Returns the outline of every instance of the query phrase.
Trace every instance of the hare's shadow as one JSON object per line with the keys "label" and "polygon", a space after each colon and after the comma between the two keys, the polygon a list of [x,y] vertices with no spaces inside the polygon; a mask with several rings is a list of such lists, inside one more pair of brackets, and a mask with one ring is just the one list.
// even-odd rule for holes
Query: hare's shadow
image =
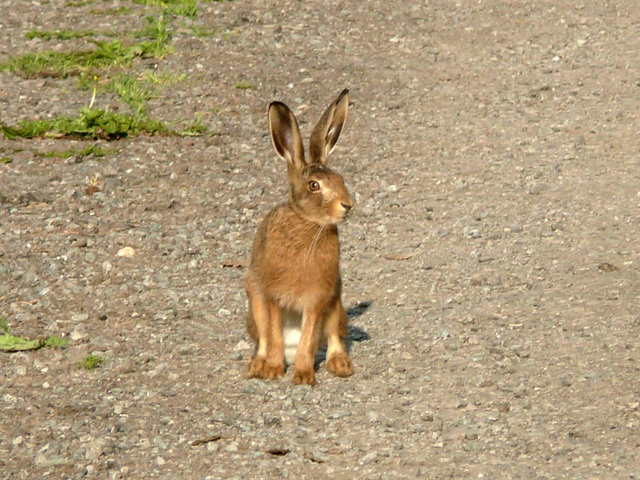
{"label": "hare's shadow", "polygon": [[[359,327],[351,325],[348,325],[347,335],[345,341],[345,346],[350,353],[354,342],[361,342],[370,340],[370,335],[363,329]],[[346,312],[350,321],[364,314],[371,306],[373,302],[371,301],[365,301],[359,303],[353,307],[349,308]],[[319,349],[316,355],[316,366],[320,363],[326,360],[327,347],[323,344]]]}

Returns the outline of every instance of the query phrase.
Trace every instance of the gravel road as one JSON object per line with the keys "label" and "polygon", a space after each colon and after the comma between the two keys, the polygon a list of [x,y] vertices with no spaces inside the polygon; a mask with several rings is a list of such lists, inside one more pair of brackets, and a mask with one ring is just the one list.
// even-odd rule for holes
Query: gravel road
{"label": "gravel road", "polygon": [[[148,102],[148,115],[172,123],[199,115],[213,136],[142,136],[97,143],[109,151],[106,157],[42,157],[41,152],[91,146],[95,141],[52,138],[0,140],[0,185],[0,311],[13,335],[29,338],[66,337],[68,347],[0,354],[0,477],[7,479],[352,479],[640,479],[640,118],[640,3],[559,1],[279,1],[200,2],[195,19],[173,18],[173,53],[158,61],[135,59],[132,68],[185,75]],[[246,298],[242,287],[253,236],[261,218],[287,195],[286,168],[271,149],[265,108],[272,99],[286,102],[298,116],[305,139],[322,110],[343,88],[350,88],[349,118],[331,161],[358,200],[352,218],[341,227],[343,299],[351,317],[349,341],[356,374],[347,379],[334,378],[321,363],[315,388],[293,386],[291,369],[278,381],[247,380],[244,375],[253,347],[245,330]],[[32,51],[80,48],[86,40],[25,39],[27,30],[84,29],[119,33],[140,29],[159,9],[130,2],[3,1],[0,18],[0,61]],[[78,90],[76,78],[25,78],[0,72],[0,119],[6,124],[76,112],[90,102],[92,92]],[[92,371],[77,366],[89,354],[105,360]],[[118,105],[113,93],[97,95],[95,106]],[[124,13],[97,14],[107,4],[132,8]],[[195,36],[193,26],[216,30],[215,35]],[[89,196],[85,187],[95,176],[100,190]],[[128,246],[135,255],[117,255]]]}

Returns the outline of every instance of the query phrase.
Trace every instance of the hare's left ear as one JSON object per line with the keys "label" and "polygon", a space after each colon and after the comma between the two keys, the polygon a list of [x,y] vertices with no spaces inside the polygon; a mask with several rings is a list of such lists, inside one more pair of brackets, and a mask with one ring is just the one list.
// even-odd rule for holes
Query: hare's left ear
{"label": "hare's left ear", "polygon": [[272,102],[269,107],[268,112],[268,116],[270,133],[273,146],[278,156],[286,160],[290,174],[296,171],[300,171],[305,166],[304,151],[303,145],[297,122],[295,117],[289,108],[284,104],[280,102]]}
{"label": "hare's left ear", "polygon": [[333,150],[338,140],[343,127],[346,120],[348,107],[348,89],[344,89],[340,94],[328,107],[314,128],[311,136],[309,148],[309,159],[310,163],[319,163],[325,165],[330,154]]}

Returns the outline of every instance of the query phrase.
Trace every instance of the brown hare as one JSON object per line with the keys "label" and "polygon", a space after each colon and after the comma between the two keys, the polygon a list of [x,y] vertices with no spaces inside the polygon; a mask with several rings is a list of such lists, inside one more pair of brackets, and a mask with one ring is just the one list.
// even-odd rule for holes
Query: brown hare
{"label": "brown hare", "polygon": [[341,300],[341,278],[339,268],[339,242],[337,225],[346,219],[354,204],[341,176],[327,167],[327,161],[338,140],[347,116],[349,91],[345,89],[329,106],[312,131],[307,160],[296,119],[290,109],[281,102],[271,102],[268,112],[269,128],[273,146],[278,156],[287,162],[290,193],[288,202],[273,209],[259,226],[253,245],[252,258],[245,283],[249,306],[247,322],[248,332],[257,345],[255,355],[249,364],[248,377],[274,379],[285,374],[285,362],[295,365],[293,381],[297,384],[315,385],[314,361],[320,340],[327,341],[327,369],[338,377],[352,376],[353,368],[344,343],[348,319]]}

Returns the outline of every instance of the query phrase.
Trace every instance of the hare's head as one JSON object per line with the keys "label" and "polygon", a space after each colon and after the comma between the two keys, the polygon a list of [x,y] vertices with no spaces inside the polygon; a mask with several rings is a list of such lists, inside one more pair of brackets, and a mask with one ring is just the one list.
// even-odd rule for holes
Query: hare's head
{"label": "hare's head", "polygon": [[342,177],[327,166],[327,160],[337,142],[346,119],[348,106],[348,90],[345,89],[329,106],[313,129],[309,146],[309,160],[305,159],[303,144],[295,116],[287,106],[280,102],[272,102],[269,107],[269,127],[273,145],[278,156],[286,160],[291,191],[290,202],[295,211],[305,219],[321,225],[336,224],[345,220],[354,205],[354,201],[347,190]]}

